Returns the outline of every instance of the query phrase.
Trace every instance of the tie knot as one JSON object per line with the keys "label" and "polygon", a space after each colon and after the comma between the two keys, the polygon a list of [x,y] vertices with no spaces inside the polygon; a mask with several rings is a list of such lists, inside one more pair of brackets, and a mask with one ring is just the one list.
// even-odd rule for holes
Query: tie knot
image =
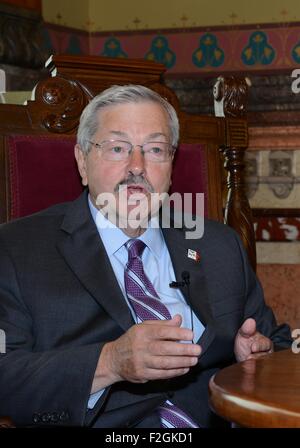
{"label": "tie knot", "polygon": [[141,257],[146,246],[144,242],[138,239],[129,239],[125,245],[128,251],[128,255],[129,259],[135,258],[138,257],[142,258]]}

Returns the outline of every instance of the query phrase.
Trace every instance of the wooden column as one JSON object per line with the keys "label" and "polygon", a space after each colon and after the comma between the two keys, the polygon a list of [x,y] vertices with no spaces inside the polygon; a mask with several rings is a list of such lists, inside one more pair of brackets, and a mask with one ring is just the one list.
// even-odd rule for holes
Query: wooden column
{"label": "wooden column", "polygon": [[221,148],[225,159],[225,167],[228,172],[227,182],[228,192],[225,210],[225,223],[237,230],[245,246],[249,256],[252,267],[256,271],[256,253],[254,229],[252,222],[252,212],[246,195],[244,170],[245,166],[244,159],[245,151],[248,145],[248,129],[247,122],[245,121],[248,92],[250,82],[247,78],[240,79],[233,77],[219,77],[214,88],[215,108],[215,115],[226,117],[225,124],[226,142],[225,146]]}

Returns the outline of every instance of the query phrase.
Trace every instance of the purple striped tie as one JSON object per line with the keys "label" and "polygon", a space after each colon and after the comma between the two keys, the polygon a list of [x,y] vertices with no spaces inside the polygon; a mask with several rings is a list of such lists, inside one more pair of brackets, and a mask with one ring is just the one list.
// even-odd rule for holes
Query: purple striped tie
{"label": "purple striped tie", "polygon": [[[152,284],[144,272],[143,264],[141,258],[143,252],[146,246],[143,241],[136,239],[130,239],[125,245],[128,251],[128,261],[124,276],[126,293],[129,300],[134,309],[136,315],[141,321],[148,320],[170,320],[171,316],[168,309],[160,300]],[[168,400],[160,406],[157,409],[163,427],[186,428],[199,428],[199,426],[184,412]]]}

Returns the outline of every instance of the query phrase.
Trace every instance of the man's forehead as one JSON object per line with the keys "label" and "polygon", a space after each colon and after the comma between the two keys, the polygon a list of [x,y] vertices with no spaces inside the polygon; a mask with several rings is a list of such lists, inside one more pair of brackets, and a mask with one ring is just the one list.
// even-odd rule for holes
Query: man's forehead
{"label": "man's forehead", "polygon": [[112,112],[121,110],[122,112],[126,109],[134,107],[135,108],[141,108],[146,106],[148,107],[152,107],[160,110],[166,117],[167,119],[168,114],[166,110],[163,106],[163,105],[158,102],[145,99],[146,100],[136,101],[132,101],[108,104],[100,107],[98,110],[98,116],[106,114],[108,112]]}
{"label": "man's forehead", "polygon": [[[139,102],[117,103],[116,104],[104,106],[97,111],[98,119],[98,126],[97,132],[105,131],[105,133],[110,135],[114,138],[118,138],[122,139],[128,137],[131,131],[131,127],[138,123],[144,125],[145,123],[145,132],[148,124],[149,126],[149,132],[147,135],[147,139],[152,139],[156,140],[161,139],[168,139],[170,132],[168,116],[166,110],[158,103],[150,101],[143,101]],[[154,121],[155,127],[151,125],[151,120],[149,120],[149,113],[145,112],[143,116],[138,112],[137,121],[128,119],[129,115],[126,114],[126,111],[123,106],[132,107],[146,106],[150,105],[151,106],[158,107],[164,116],[165,121],[162,116],[153,114],[158,119]],[[140,121],[139,117],[143,117]],[[117,114],[119,110],[121,113]]]}
{"label": "man's forehead", "polygon": [[[121,138],[125,138],[129,136],[130,135],[126,132],[116,130],[112,130],[106,129],[107,133],[112,135],[112,136]],[[165,138],[168,136],[163,132],[154,132],[147,134],[147,136],[150,139],[156,140],[160,138]]]}

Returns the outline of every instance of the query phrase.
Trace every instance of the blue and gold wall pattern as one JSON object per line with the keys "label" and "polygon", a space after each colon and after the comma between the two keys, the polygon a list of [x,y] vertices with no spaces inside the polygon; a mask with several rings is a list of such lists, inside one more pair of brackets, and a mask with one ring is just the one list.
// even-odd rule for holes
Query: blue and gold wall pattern
{"label": "blue and gold wall pattern", "polygon": [[220,67],[224,62],[225,57],[224,52],[219,46],[216,36],[210,33],[205,33],[200,39],[199,43],[199,47],[193,52],[192,59],[194,65],[200,68],[204,68],[206,66],[216,67]]}
{"label": "blue and gold wall pattern", "polygon": [[266,33],[262,31],[257,31],[252,33],[249,39],[249,43],[243,50],[241,56],[242,61],[246,65],[254,65],[259,64],[268,65],[272,63],[276,55],[274,48],[268,43],[268,37]]}
{"label": "blue and gold wall pattern", "polygon": [[154,61],[160,63],[164,64],[169,69],[175,65],[176,59],[176,55],[169,47],[168,39],[164,36],[157,36],[152,40],[150,49],[145,55],[145,59]]}
{"label": "blue and gold wall pattern", "polygon": [[123,50],[121,46],[120,40],[114,37],[109,37],[104,43],[104,48],[101,54],[101,56],[111,57],[120,58],[126,58],[129,56]]}
{"label": "blue and gold wall pattern", "polygon": [[292,52],[292,58],[296,63],[300,64],[300,41],[293,47]]}

